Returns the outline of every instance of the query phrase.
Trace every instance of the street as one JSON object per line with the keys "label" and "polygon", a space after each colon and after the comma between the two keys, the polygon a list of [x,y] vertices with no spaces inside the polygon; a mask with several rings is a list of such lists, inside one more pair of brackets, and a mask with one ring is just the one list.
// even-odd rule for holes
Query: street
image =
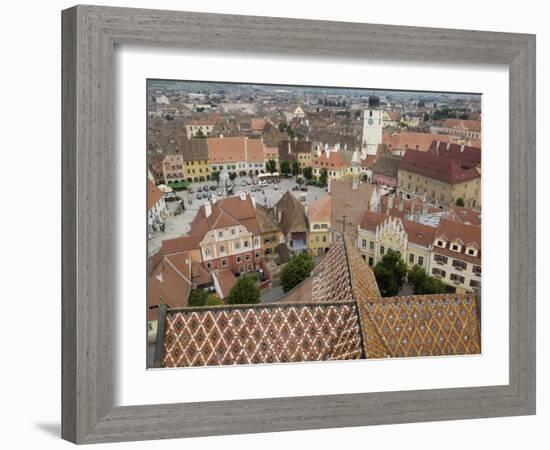
{"label": "street", "polygon": [[[214,181],[207,182],[191,183],[190,187],[194,192],[189,194],[189,190],[179,191],[176,193],[180,198],[184,199],[185,206],[185,210],[177,216],[173,214],[178,207],[179,202],[175,201],[166,201],[167,208],[171,214],[166,220],[165,225],[165,231],[152,232],[149,236],[148,247],[148,255],[150,256],[159,250],[163,240],[184,236],[188,233],[192,221],[199,207],[208,201],[205,199],[197,199],[197,189],[217,185]],[[263,192],[252,192],[252,187],[257,187],[257,185],[241,185],[243,181],[250,181],[250,177],[238,177],[233,182],[235,186],[233,195],[237,195],[241,191],[251,194],[257,203],[271,208],[276,204],[286,191],[289,191],[299,199],[305,193],[305,199],[304,204],[307,205],[319,199],[325,192],[325,188],[308,186],[308,191],[292,191],[292,189],[297,183],[292,179],[282,178],[278,184],[269,184],[263,188]],[[207,190],[218,197],[218,190],[214,191]],[[274,186],[278,187],[277,191]]]}

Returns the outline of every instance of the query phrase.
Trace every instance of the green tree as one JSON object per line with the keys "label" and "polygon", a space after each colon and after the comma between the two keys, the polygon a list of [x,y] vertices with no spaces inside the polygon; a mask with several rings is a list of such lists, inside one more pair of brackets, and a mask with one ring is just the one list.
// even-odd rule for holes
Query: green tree
{"label": "green tree", "polygon": [[195,135],[196,138],[205,138],[206,136],[200,128],[197,133]]}
{"label": "green tree", "polygon": [[204,290],[200,289],[193,289],[190,293],[188,301],[188,306],[204,306],[208,295]]}
{"label": "green tree", "polygon": [[282,174],[287,175],[290,173],[290,165],[289,161],[282,161],[280,164],[280,169]]}
{"label": "green tree", "polygon": [[287,292],[299,284],[309,276],[315,265],[314,261],[310,255],[302,252],[294,255],[283,268],[280,275],[283,291]]}
{"label": "green tree", "polygon": [[277,172],[276,171],[276,161],[271,159],[267,161],[266,166],[266,170],[271,173]]}
{"label": "green tree", "polygon": [[232,182],[236,177],[237,179],[237,173],[235,172],[230,172],[229,174],[229,178]]}
{"label": "green tree", "polygon": [[375,277],[380,290],[383,297],[394,296],[396,295],[404,284],[407,273],[407,268],[401,257],[400,253],[393,250],[389,249],[387,253],[375,267],[374,270]]}
{"label": "green tree", "polygon": [[288,125],[287,126],[286,122],[280,122],[278,126],[279,130],[282,132],[284,132],[286,129]]}
{"label": "green tree", "polygon": [[411,270],[408,275],[408,282],[413,285],[415,295],[428,294],[436,294],[445,293],[446,289],[445,284],[440,280],[436,277],[428,276],[423,268],[416,264]]}
{"label": "green tree", "polygon": [[464,207],[465,206],[464,199],[460,197],[459,197],[456,202],[456,206],[460,207]]}
{"label": "green tree", "polygon": [[324,186],[327,184],[328,172],[326,169],[322,169],[320,175],[319,180],[320,184]]}
{"label": "green tree", "polygon": [[205,301],[204,306],[215,306],[224,305],[224,303],[222,299],[216,294],[212,293],[207,296],[207,297]]}
{"label": "green tree", "polygon": [[211,180],[212,180],[218,183],[219,181],[220,175],[220,171],[219,171],[215,170],[217,171],[212,171],[210,175]]}
{"label": "green tree", "polygon": [[297,161],[293,161],[292,164],[291,169],[293,176],[297,176],[300,172],[300,167]]}
{"label": "green tree", "polygon": [[305,167],[303,170],[303,174],[306,179],[309,180],[313,179],[313,169],[310,167]]}
{"label": "green tree", "polygon": [[287,134],[289,138],[293,139],[296,135],[293,129],[289,126],[288,125],[286,132],[287,130]]}
{"label": "green tree", "polygon": [[241,275],[230,291],[228,298],[228,304],[256,304],[260,303],[260,292],[253,277],[249,275]]}

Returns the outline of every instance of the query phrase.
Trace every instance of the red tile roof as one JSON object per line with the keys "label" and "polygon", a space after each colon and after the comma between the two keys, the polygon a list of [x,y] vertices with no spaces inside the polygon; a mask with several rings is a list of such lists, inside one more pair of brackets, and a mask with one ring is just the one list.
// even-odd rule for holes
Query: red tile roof
{"label": "red tile roof", "polygon": [[157,202],[163,197],[163,192],[156,186],[155,185],[150,178],[147,178],[147,206],[148,210],[152,209]]}
{"label": "red tile roof", "polygon": [[443,142],[449,142],[449,137],[445,135],[426,133],[402,132],[404,133],[393,133],[395,134],[384,133],[382,143],[386,145],[391,150],[405,150],[409,149],[427,151],[434,140],[439,140]]}
{"label": "red tile roof", "polygon": [[309,204],[307,211],[307,215],[309,222],[328,222],[330,223],[332,207],[332,198],[329,194],[325,194],[317,200]]}
{"label": "red tile roof", "polygon": [[448,128],[452,128],[460,130],[466,130],[480,132],[481,130],[481,120],[467,120],[448,118],[443,122],[442,126]]}
{"label": "red tile roof", "polygon": [[318,157],[312,160],[310,164],[312,168],[332,170],[339,170],[347,168],[348,164],[342,153],[338,151],[332,151],[327,153],[325,152]]}
{"label": "red tile roof", "polygon": [[446,156],[460,162],[461,165],[466,168],[471,168],[481,164],[481,148],[453,143],[440,142],[442,140],[432,141],[429,152],[438,155]]}
{"label": "red tile roof", "polygon": [[477,168],[463,169],[456,160],[444,155],[440,155],[414,150],[407,150],[399,165],[399,170],[405,170],[409,172],[451,184],[457,184],[482,177]]}

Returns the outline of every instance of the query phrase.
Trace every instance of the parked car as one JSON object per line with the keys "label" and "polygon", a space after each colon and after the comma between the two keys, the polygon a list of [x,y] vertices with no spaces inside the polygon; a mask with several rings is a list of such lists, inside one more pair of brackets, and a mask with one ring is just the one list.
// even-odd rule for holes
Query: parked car
{"label": "parked car", "polygon": [[199,201],[202,197],[202,194],[201,193],[197,193],[196,197]]}
{"label": "parked car", "polygon": [[195,191],[191,188],[187,190],[189,191],[188,192],[191,194],[195,193],[193,192]]}
{"label": "parked car", "polygon": [[246,183],[247,185],[251,185],[252,183],[252,181],[251,180],[247,180]]}
{"label": "parked car", "polygon": [[218,196],[222,197],[221,196],[223,195],[223,192],[222,191],[218,191]]}
{"label": "parked car", "polygon": [[274,184],[274,190],[278,190],[279,188],[277,184]]}
{"label": "parked car", "polygon": [[177,199],[177,197],[175,193],[173,192],[167,192],[163,194],[163,196],[165,201],[172,201]]}
{"label": "parked car", "polygon": [[246,182],[244,179],[241,183],[241,186],[246,186]]}
{"label": "parked car", "polygon": [[308,191],[307,185],[306,187],[305,185],[301,187],[300,190],[303,191]]}
{"label": "parked car", "polygon": [[211,191],[215,191],[217,188],[217,186],[213,185],[211,185],[210,188]]}
{"label": "parked car", "polygon": [[200,185],[197,189],[197,192],[202,192],[202,190],[203,190],[201,186]]}

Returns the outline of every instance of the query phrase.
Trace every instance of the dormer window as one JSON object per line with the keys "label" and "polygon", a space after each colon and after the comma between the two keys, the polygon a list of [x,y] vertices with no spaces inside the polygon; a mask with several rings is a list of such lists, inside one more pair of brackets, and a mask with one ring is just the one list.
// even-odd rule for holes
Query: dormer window
{"label": "dormer window", "polygon": [[445,247],[445,242],[442,240],[438,240],[437,242],[437,246],[440,247]]}

